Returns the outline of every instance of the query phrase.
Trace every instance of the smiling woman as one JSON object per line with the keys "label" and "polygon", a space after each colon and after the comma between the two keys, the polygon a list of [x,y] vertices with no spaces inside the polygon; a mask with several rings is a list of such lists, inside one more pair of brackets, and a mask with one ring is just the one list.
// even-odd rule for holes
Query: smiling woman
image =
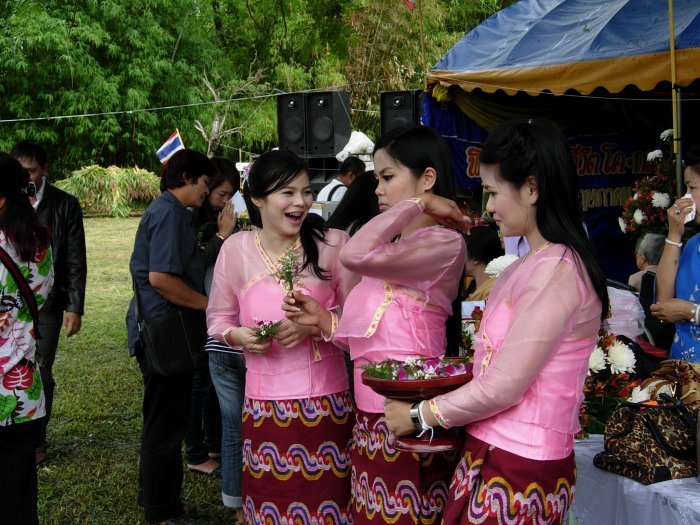
{"label": "smiling woman", "polygon": [[[325,308],[338,309],[358,279],[338,262],[338,253],[349,237],[345,232],[327,228],[320,217],[308,213],[313,201],[307,167],[293,152],[271,151],[260,156],[253,165],[245,189],[245,197],[251,220],[258,230],[237,232],[224,243],[216,264],[207,316],[210,335],[234,351],[243,349],[247,366],[242,430],[243,454],[242,503],[246,523],[255,524],[276,521],[328,522],[343,523],[349,521],[350,469],[348,445],[351,437],[353,404],[342,350],[328,342],[334,328],[324,335],[317,326],[304,326],[286,319],[282,310],[283,298],[295,290],[303,289]],[[260,325],[270,327],[277,324],[276,330],[261,332]],[[222,404],[223,420],[236,415],[226,413]]]}

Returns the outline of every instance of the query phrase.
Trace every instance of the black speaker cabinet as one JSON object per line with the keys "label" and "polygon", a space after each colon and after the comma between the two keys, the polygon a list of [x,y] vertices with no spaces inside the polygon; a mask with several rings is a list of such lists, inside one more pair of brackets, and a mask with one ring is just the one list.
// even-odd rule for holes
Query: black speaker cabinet
{"label": "black speaker cabinet", "polygon": [[327,92],[306,92],[306,111],[307,157],[323,157],[334,156],[343,149],[349,140],[351,132],[349,92],[331,91]]}
{"label": "black speaker cabinet", "polygon": [[380,103],[381,135],[393,128],[401,126],[420,123],[421,109],[422,90],[417,89],[406,91],[386,91],[380,93]]}
{"label": "black speaker cabinet", "polygon": [[280,150],[290,150],[302,157],[307,156],[306,116],[305,93],[298,92],[287,94],[277,96],[277,121],[279,146]]}

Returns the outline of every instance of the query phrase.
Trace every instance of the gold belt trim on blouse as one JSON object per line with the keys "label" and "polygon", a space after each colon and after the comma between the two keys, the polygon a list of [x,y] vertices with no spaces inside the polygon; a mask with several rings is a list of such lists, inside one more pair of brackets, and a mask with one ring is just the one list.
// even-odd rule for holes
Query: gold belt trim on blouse
{"label": "gold belt trim on blouse", "polygon": [[368,329],[365,334],[365,337],[369,337],[374,334],[383,315],[386,310],[390,304],[392,300],[393,296],[393,292],[391,283],[385,280],[383,282],[384,288],[385,298],[376,310],[371,323]]}

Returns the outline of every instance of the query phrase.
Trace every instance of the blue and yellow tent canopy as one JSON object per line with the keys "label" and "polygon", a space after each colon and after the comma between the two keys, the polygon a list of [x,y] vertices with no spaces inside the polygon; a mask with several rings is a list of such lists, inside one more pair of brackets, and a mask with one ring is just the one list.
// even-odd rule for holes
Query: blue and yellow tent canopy
{"label": "blue and yellow tent canopy", "polygon": [[[619,93],[628,86],[634,86],[643,91],[653,90],[660,82],[671,81],[669,8],[667,0],[522,0],[498,13],[467,34],[439,61],[428,75],[428,82],[447,87],[457,85],[465,91],[481,90],[491,93],[501,90],[509,94],[520,92],[535,94],[546,92],[561,94],[571,90],[588,95],[597,88],[603,88],[612,93]],[[673,4],[676,56],[676,84],[684,88],[700,77],[700,0],[674,0]]]}

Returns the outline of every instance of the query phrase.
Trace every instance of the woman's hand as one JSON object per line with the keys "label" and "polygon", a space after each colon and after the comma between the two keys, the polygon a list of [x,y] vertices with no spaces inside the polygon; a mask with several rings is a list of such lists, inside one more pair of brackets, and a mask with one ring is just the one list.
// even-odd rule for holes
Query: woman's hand
{"label": "woman's hand", "polygon": [[667,213],[669,229],[669,239],[676,241],[680,241],[681,237],[684,232],[685,226],[685,218],[687,214],[691,213],[693,204],[693,200],[689,198],[678,198],[671,207],[667,209]]}
{"label": "woman's hand", "polygon": [[424,207],[423,213],[429,216],[442,225],[460,231],[466,231],[469,229],[471,220],[464,216],[462,212],[455,202],[449,199],[435,195],[431,193],[424,193],[417,196],[423,201]]}
{"label": "woman's hand", "polygon": [[691,311],[695,303],[675,298],[670,299],[663,300],[651,305],[650,308],[652,315],[661,321],[670,323],[685,320],[689,320]]}
{"label": "woman's hand", "polygon": [[280,325],[278,330],[273,337],[284,347],[290,349],[297,346],[308,337],[314,335],[318,335],[319,329],[313,326],[307,326],[291,321],[288,319],[284,319]]}
{"label": "woman's hand", "polygon": [[301,325],[319,327],[324,321],[326,317],[330,318],[330,314],[320,303],[310,296],[298,291],[294,291],[285,296],[282,308],[287,318],[292,321]]}
{"label": "woman's hand", "polygon": [[410,413],[411,403],[386,398],[384,402],[384,412],[387,425],[390,431],[397,436],[403,436],[416,432],[410,417]]}
{"label": "woman's hand", "polygon": [[233,205],[229,200],[224,206],[224,208],[219,212],[217,220],[218,234],[225,238],[231,235],[235,228],[237,220],[237,215],[234,211]]}
{"label": "woman's hand", "polygon": [[247,327],[240,327],[228,332],[225,336],[225,341],[231,346],[241,346],[252,354],[265,355],[272,345],[272,338],[268,338],[264,340],[260,341],[256,332],[253,328]]}

